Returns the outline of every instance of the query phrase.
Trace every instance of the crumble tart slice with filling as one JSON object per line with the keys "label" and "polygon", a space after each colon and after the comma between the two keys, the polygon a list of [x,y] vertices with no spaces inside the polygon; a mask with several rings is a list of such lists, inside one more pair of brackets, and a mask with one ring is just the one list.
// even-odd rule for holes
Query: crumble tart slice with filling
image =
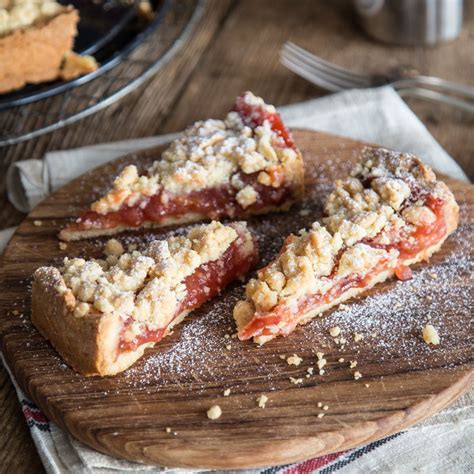
{"label": "crumble tart slice with filling", "polygon": [[78,220],[60,232],[60,238],[64,240],[75,240],[93,236],[116,233],[125,229],[166,225],[226,217],[237,218],[274,211],[286,211],[293,203],[302,199],[304,188],[304,169],[301,155],[275,108],[249,92],[236,99],[234,110],[223,120],[210,119],[196,123],[187,129],[180,138],[176,139],[144,175],[140,175],[135,165],[126,166],[115,180],[112,189],[104,196],[92,204],[89,211],[84,212]]}
{"label": "crumble tart slice with filling", "polygon": [[213,222],[192,229],[185,235],[151,242],[143,252],[121,253],[121,245],[116,241],[106,247],[108,257],[103,260],[96,259],[66,258],[61,268],[41,267],[34,274],[32,298],[32,322],[43,336],[47,338],[65,361],[83,375],[113,375],[126,369],[142,356],[145,349],[158,342],[191,311],[215,296],[233,280],[243,277],[257,262],[257,249],[256,242],[243,221],[226,225]]}
{"label": "crumble tart slice with filling", "polygon": [[322,312],[358,294],[395,274],[401,279],[411,278],[409,265],[427,259],[438,250],[448,235],[456,229],[458,222],[458,207],[452,194],[445,184],[437,180],[432,170],[413,155],[367,147],[362,153],[362,159],[346,179],[336,181],[335,188],[325,201],[325,218],[320,222],[315,222],[309,230],[302,230],[298,236],[290,235],[286,240],[277,258],[268,265],[257,272],[257,278],[250,280],[246,288],[246,300],[238,302],[234,309],[239,339],[244,340],[253,338],[255,342],[262,344],[280,335],[285,336],[291,333],[298,324],[304,324]]}

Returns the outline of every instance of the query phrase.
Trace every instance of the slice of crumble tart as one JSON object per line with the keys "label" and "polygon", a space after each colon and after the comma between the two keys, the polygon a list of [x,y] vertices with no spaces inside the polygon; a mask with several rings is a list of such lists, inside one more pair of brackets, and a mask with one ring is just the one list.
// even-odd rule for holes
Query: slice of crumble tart
{"label": "slice of crumble tart", "polygon": [[115,180],[112,189],[98,200],[73,223],[59,233],[62,240],[76,240],[93,236],[114,234],[123,230],[144,227],[163,226],[210,219],[231,218],[242,218],[250,215],[288,210],[293,203],[302,199],[304,191],[304,167],[302,157],[275,108],[247,91],[243,96],[237,98],[234,109],[224,120],[211,119],[195,123],[168,147],[145,174],[140,175],[135,165],[127,165]]}
{"label": "slice of crumble tart", "polygon": [[288,237],[276,259],[257,273],[257,278],[250,280],[246,288],[246,300],[236,303],[234,314],[240,340],[253,338],[255,342],[262,344],[280,335],[287,336],[300,324],[304,324],[319,314],[381,282],[394,275],[401,279],[411,278],[410,265],[427,259],[439,249],[448,235],[456,229],[458,222],[458,207],[451,192],[443,182],[437,180],[432,170],[413,155],[367,147],[362,154],[362,159],[346,179],[336,181],[335,188],[325,201],[325,218],[320,222],[315,222],[310,229]]}
{"label": "slice of crumble tart", "polygon": [[32,322],[43,336],[47,338],[65,361],[83,375],[113,375],[126,369],[142,356],[146,348],[154,346],[158,342],[191,311],[217,295],[233,280],[243,278],[256,263],[257,251],[255,240],[243,222],[229,224],[213,223],[192,228],[187,235],[152,242],[141,252],[121,253],[122,247],[118,241],[112,241],[106,246],[107,258],[86,260],[81,258],[65,259],[62,268],[41,267],[34,274],[32,298]]}

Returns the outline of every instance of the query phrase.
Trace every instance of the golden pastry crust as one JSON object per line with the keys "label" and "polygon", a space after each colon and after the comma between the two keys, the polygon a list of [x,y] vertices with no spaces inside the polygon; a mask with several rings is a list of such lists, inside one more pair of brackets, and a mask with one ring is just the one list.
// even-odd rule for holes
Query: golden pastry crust
{"label": "golden pastry crust", "polygon": [[[458,207],[452,194],[444,183],[437,181],[431,169],[412,155],[367,147],[363,152],[361,161],[356,165],[348,178],[336,181],[334,189],[325,202],[326,217],[321,222],[315,222],[309,231],[302,230],[298,236],[291,235],[286,241],[278,257],[263,269],[257,272],[257,278],[250,280],[246,288],[246,300],[238,303],[233,312],[241,338],[245,339],[246,326],[256,317],[285,310],[287,315],[265,333],[253,335],[256,342],[262,343],[280,334],[286,335],[298,324],[302,324],[318,314],[392,276],[398,267],[407,266],[426,259],[439,248],[450,233],[458,226]],[[323,296],[334,292],[339,283],[343,289],[346,281],[355,275],[365,283],[359,287],[341,291],[327,301]],[[302,299],[310,295],[322,295],[319,304],[313,304],[310,310],[301,311]],[[416,230],[422,227],[429,229],[435,237],[418,246]],[[434,232],[433,225],[442,229],[439,235]],[[415,249],[410,253],[400,249],[409,247]]]}
{"label": "golden pastry crust", "polygon": [[[54,80],[62,77],[65,57],[69,55],[73,55],[72,50],[76,34],[79,17],[78,11],[70,7],[64,7],[53,2],[44,2],[46,9],[42,15],[38,9],[38,16],[33,18],[31,25],[24,21],[18,27],[3,30],[4,37],[0,33],[0,94],[23,87],[29,83],[34,84]],[[93,58],[87,58],[87,68],[76,68],[73,75],[70,66],[67,70],[67,80],[98,68]],[[4,12],[7,17],[13,13]],[[54,9],[50,7],[57,5]]]}
{"label": "golden pastry crust", "polygon": [[[120,244],[115,240],[106,245],[107,258],[87,260],[79,258],[65,259],[62,268],[41,267],[34,274],[32,301],[32,322],[52,344],[67,363],[84,375],[112,375],[125,369],[142,356],[145,348],[153,346],[154,342],[136,343],[126,350],[120,350],[120,344],[134,342],[139,335],[152,331],[161,331],[165,334],[190,311],[186,309],[182,310],[189,289],[185,280],[200,268],[217,261],[234,246],[232,251],[249,263],[245,270],[233,270],[232,279],[241,277],[255,261],[256,251],[254,240],[243,222],[226,225],[214,222],[208,225],[196,226],[185,236],[172,237],[166,240],[151,242],[143,252],[123,252]],[[207,295],[212,292],[204,286],[201,290]]]}

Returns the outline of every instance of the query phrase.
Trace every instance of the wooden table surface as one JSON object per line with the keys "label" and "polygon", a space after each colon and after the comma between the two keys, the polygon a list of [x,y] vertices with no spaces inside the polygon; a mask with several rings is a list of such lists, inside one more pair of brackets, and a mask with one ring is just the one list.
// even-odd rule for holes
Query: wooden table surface
{"label": "wooden table surface", "polygon": [[[248,88],[278,106],[324,95],[323,91],[306,82],[279,65],[278,52],[285,40],[290,39],[331,61],[362,71],[383,71],[401,65],[416,69],[422,73],[466,83],[474,83],[473,45],[474,35],[474,10],[467,11],[464,29],[460,37],[454,42],[433,48],[409,48],[388,46],[371,41],[356,25],[347,2],[343,0],[328,2],[324,0],[209,0],[204,17],[185,45],[151,81],[117,104],[93,116],[48,135],[12,147],[0,149],[0,176],[4,177],[9,163],[20,159],[40,157],[47,151],[181,130],[196,119],[224,116],[237,94]],[[0,367],[0,473],[45,472],[30,436],[12,385],[4,369]],[[470,178],[474,178],[474,116],[444,105],[410,99],[408,103],[447,152],[456,159]],[[0,229],[18,224],[24,216],[9,204],[5,195],[5,179],[0,181]]]}

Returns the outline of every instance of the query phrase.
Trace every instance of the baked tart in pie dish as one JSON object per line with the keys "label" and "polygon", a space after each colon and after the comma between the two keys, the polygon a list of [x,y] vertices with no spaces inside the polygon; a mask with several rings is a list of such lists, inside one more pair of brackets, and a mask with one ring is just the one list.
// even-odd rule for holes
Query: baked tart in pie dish
{"label": "baked tart in pie dish", "polygon": [[79,20],[79,12],[71,6],[65,6],[54,0],[1,0],[0,5],[0,94],[21,88],[28,84],[34,84],[58,79],[69,80],[84,74],[95,71],[98,66],[93,56],[81,56],[73,52],[74,39],[77,33],[77,24]]}
{"label": "baked tart in pie dish", "polygon": [[246,299],[237,303],[233,311],[240,340],[252,339],[257,343],[262,344],[278,336],[288,336],[298,325],[308,323],[312,318],[394,275],[403,280],[411,277],[410,265],[427,259],[440,248],[446,238],[456,229],[458,222],[458,207],[452,194],[446,185],[437,179],[432,170],[413,155],[376,148],[365,148],[361,159],[346,179],[336,181],[334,189],[326,199],[324,209],[326,217],[312,225],[310,229],[288,237],[276,259],[257,272],[257,277],[250,280],[246,287]]}
{"label": "baked tart in pie dish", "polygon": [[106,259],[65,258],[62,268],[41,267],[34,274],[32,297],[32,322],[43,336],[48,339],[64,360],[83,375],[113,375],[126,369],[142,356],[145,350],[158,342],[191,311],[215,296],[232,281],[243,278],[257,262],[257,246],[245,223],[239,222],[228,225],[213,222],[191,229],[187,235],[152,241],[144,250],[124,253],[121,244],[114,238],[106,244]]}
{"label": "baked tart in pie dish", "polygon": [[236,99],[234,110],[228,113],[224,120],[211,119],[198,122],[191,126],[162,153],[145,174],[140,175],[135,165],[127,165],[115,180],[112,189],[91,205],[90,209],[82,214],[78,220],[61,231],[60,238],[64,240],[76,240],[89,237],[114,234],[126,229],[177,224],[210,219],[238,218],[275,211],[287,211],[293,203],[302,199],[304,191],[304,168],[302,156],[275,108],[249,92]]}

